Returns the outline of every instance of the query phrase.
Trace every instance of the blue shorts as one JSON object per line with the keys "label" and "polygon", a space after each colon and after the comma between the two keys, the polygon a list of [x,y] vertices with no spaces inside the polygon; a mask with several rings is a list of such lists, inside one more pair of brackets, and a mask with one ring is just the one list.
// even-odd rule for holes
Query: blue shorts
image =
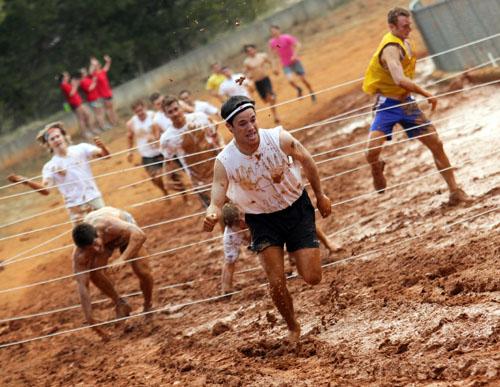
{"label": "blue shorts", "polygon": [[297,60],[290,65],[283,67],[284,74],[288,76],[292,74],[293,73],[300,75],[304,75],[305,73],[305,71],[300,60]]}
{"label": "blue shorts", "polygon": [[[419,108],[413,97],[409,96],[404,102],[397,100],[384,97],[379,97],[381,100],[377,106],[375,118],[370,128],[370,131],[380,131],[384,133],[389,141],[392,139],[392,133],[394,125],[399,124],[404,128],[408,137],[411,138],[427,132],[428,127],[431,123],[430,122]],[[428,124],[412,129],[410,128],[424,124]],[[409,103],[402,106],[395,106],[403,103]]]}

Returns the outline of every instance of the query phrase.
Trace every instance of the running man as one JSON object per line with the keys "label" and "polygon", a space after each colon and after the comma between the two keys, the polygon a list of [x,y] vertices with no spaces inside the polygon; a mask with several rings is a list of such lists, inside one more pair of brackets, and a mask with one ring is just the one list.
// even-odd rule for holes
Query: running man
{"label": "running man", "polygon": [[[160,137],[160,149],[166,160],[171,159],[176,155],[181,163],[191,182],[194,187],[205,185],[209,184],[212,177],[213,160],[208,160],[216,156],[216,151],[214,150],[213,135],[212,131],[214,126],[213,122],[209,117],[202,113],[185,113],[180,106],[177,98],[173,96],[168,96],[164,101],[164,109],[168,118],[173,122]],[[198,194],[204,206],[208,206],[209,202],[209,195],[205,192],[199,192]],[[170,173],[175,167],[172,162],[166,162],[166,173]]]}
{"label": "running man", "polygon": [[81,143],[77,145],[70,145],[70,138],[61,122],[54,122],[46,126],[37,136],[37,140],[47,147],[53,155],[50,161],[45,164],[42,171],[42,182],[40,183],[15,174],[8,175],[8,179],[12,182],[21,182],[43,195],[49,195],[49,188],[56,186],[63,197],[71,220],[74,225],[79,223],[85,215],[94,210],[104,207],[102,196],[95,182],[89,163],[90,159],[109,156],[110,152],[100,138],[94,137],[95,146],[87,143]]}
{"label": "running man", "polygon": [[219,93],[223,98],[224,101],[232,96],[243,95],[250,98],[249,89],[249,82],[242,73],[233,74],[232,70],[228,67],[222,67],[222,72],[226,78],[219,86]]}
{"label": "running man", "polygon": [[[96,323],[92,316],[92,307],[89,289],[90,280],[98,289],[112,300],[115,306],[116,318],[128,317],[131,312],[131,306],[116,291],[112,282],[106,274],[105,269],[96,270],[78,275],[80,272],[106,266],[115,249],[119,249],[121,254],[116,262],[125,262],[133,258],[147,256],[148,252],[143,246],[146,239],[145,233],[140,229],[132,216],[127,212],[111,207],[104,207],[85,216],[84,221],[73,229],[72,236],[76,246],[73,253],[73,269],[75,274],[82,307],[87,323],[91,325]],[[153,279],[146,259],[131,261],[132,268],[139,280],[144,299],[144,312],[151,310],[152,304]],[[107,335],[97,327],[93,328],[102,338],[107,339]]]}
{"label": "running man", "polygon": [[222,74],[222,70],[221,66],[217,61],[211,65],[211,69],[212,73],[209,77],[206,84],[206,89],[210,94],[212,96],[218,99],[222,102],[224,102],[224,98],[219,94],[219,89],[220,85],[226,78],[224,74]]}
{"label": "running man", "polygon": [[103,103],[101,100],[97,87],[97,78],[89,74],[87,69],[84,67],[80,69],[80,80],[79,84],[80,88],[84,93],[86,97],[87,102],[93,111],[98,127],[103,131],[105,127],[104,114]]}
{"label": "running man", "polygon": [[90,139],[95,135],[93,132],[93,120],[89,109],[84,105],[81,97],[78,92],[79,83],[76,77],[72,78],[68,72],[64,72],[59,76],[60,88],[64,95],[67,102],[76,116],[78,124],[82,134],[85,139]]}
{"label": "running man", "polygon": [[407,136],[411,138],[424,134],[429,134],[417,139],[430,150],[433,156],[435,164],[448,186],[450,194],[449,198],[450,204],[455,205],[461,202],[469,203],[473,200],[456,184],[454,173],[441,141],[435,128],[420,109],[410,93],[415,93],[426,97],[433,111],[437,108],[437,99],[429,92],[418,85],[412,80],[415,74],[416,58],[413,46],[408,39],[411,29],[410,12],[405,9],[397,7],[390,10],[388,14],[388,26],[390,31],[384,35],[368,66],[363,83],[363,91],[369,94],[377,96],[376,114],[369,133],[366,157],[371,168],[375,190],[383,194],[387,184],[383,173],[385,165],[384,161],[379,159],[384,142],[392,139],[393,126],[399,123],[406,131]]}
{"label": "running man", "polygon": [[118,125],[118,119],[114,110],[112,98],[113,98],[113,94],[110,85],[107,72],[108,73],[110,69],[112,60],[110,56],[106,55],[104,56],[105,64],[103,68],[101,64],[97,58],[93,57],[90,58],[90,64],[89,71],[97,80],[97,89],[99,94],[103,101],[106,114],[108,122],[113,126]]}
{"label": "running man", "polygon": [[268,73],[268,68],[272,67],[272,63],[267,54],[262,52],[257,52],[256,46],[252,44],[248,44],[244,46],[244,51],[247,56],[243,63],[245,70],[245,76],[254,82],[256,90],[263,101],[269,104],[276,124],[280,122],[276,109],[274,105],[276,102],[276,96],[273,90],[271,80]]}
{"label": "running man", "polygon": [[[297,38],[288,34],[282,34],[279,26],[275,25],[270,27],[271,38],[269,41],[269,49],[274,55],[275,63],[277,58],[279,58],[288,81],[297,91],[298,97],[302,96],[302,89],[293,79],[293,73],[297,76],[307,88],[310,92],[312,101],[316,102],[316,97],[311,85],[305,77],[305,71],[298,55],[301,46]],[[277,65],[276,64],[274,72],[277,76],[279,72]]]}
{"label": "running man", "polygon": [[154,125],[155,112],[146,109],[145,103],[141,100],[137,100],[131,106],[134,114],[127,123],[127,134],[129,149],[130,149],[127,158],[128,162],[133,163],[133,152],[132,148],[137,144],[137,149],[142,159],[142,163],[146,171],[152,179],[153,184],[162,191],[164,195],[168,195],[168,191],[162,179],[163,163],[164,158],[160,151],[159,146],[160,131],[158,130],[158,126]]}
{"label": "running man", "polygon": [[193,96],[189,90],[182,90],[179,94],[179,100],[193,109],[192,112],[200,112],[205,114],[208,116],[215,116],[218,118],[220,117],[218,108],[208,102],[199,100],[195,100]]}
{"label": "running man", "polygon": [[226,196],[245,213],[245,221],[251,231],[252,239],[251,249],[259,254],[260,260],[269,281],[272,300],[285,320],[289,330],[288,339],[293,342],[299,340],[301,329],[295,316],[292,298],[286,286],[284,267],[284,245],[295,260],[298,271],[306,283],[313,285],[318,284],[322,277],[320,258],[319,242],[316,235],[315,212],[304,186],[301,174],[301,166],[316,196],[318,209],[323,218],[331,214],[331,201],[323,192],[316,164],[309,153],[302,144],[280,126],[267,130],[259,129],[256,119],[254,101],[242,96],[237,96],[229,99],[221,108],[221,116],[225,119],[227,128],[232,132],[234,138],[216,158],[210,205],[207,210],[204,225],[204,231],[212,231],[221,216],[221,212]]}

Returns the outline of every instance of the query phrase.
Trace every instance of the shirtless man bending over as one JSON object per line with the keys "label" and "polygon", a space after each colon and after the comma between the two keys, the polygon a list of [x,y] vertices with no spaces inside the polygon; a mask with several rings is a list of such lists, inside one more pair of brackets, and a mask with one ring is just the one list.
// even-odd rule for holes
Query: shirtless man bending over
{"label": "shirtless man bending over", "polygon": [[[104,207],[86,215],[83,222],[75,227],[72,232],[73,240],[76,246],[73,255],[73,266],[75,274],[107,265],[109,260],[115,249],[120,249],[121,254],[117,261],[127,261],[134,258],[148,255],[147,251],[143,246],[147,236],[137,225],[134,219],[128,212],[111,207]],[[88,324],[96,323],[92,316],[92,308],[89,290],[89,280],[106,295],[111,298],[115,305],[116,317],[121,318],[129,315],[131,311],[130,305],[116,291],[111,280],[107,276],[104,269],[81,274],[76,276],[79,294],[84,314]],[[132,269],[139,279],[141,288],[144,298],[144,311],[150,311],[152,302],[153,279],[146,259],[131,262]],[[93,328],[101,337],[107,338],[106,334],[97,327]]]}

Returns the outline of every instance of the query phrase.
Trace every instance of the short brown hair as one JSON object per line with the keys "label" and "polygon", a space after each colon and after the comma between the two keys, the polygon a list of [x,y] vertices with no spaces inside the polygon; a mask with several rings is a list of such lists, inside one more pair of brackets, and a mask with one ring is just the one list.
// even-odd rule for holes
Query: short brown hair
{"label": "short brown hair", "polygon": [[410,13],[407,9],[399,7],[394,7],[396,8],[393,8],[389,11],[387,16],[387,20],[389,24],[397,25],[398,21],[398,17],[401,16],[410,17]]}
{"label": "short brown hair", "polygon": [[138,107],[140,106],[144,107],[145,106],[145,102],[142,99],[138,99],[134,101],[131,105],[131,109],[134,110]]}
{"label": "short brown hair", "polygon": [[55,122],[53,122],[46,125],[43,129],[39,131],[36,137],[36,140],[40,142],[41,145],[46,146],[48,150],[52,153],[52,149],[48,146],[48,133],[50,129],[55,128],[59,129],[61,133],[65,139],[68,144],[71,144],[71,138],[67,133],[64,127],[64,126],[63,122],[59,121]]}
{"label": "short brown hair", "polygon": [[150,102],[153,103],[159,98],[162,96],[159,92],[155,92],[151,94],[149,98]]}
{"label": "short brown hair", "polygon": [[178,99],[177,97],[172,95],[167,95],[169,96],[166,96],[162,104],[162,107],[165,108],[176,102],[178,103]]}
{"label": "short brown hair", "polygon": [[237,206],[232,203],[225,203],[222,209],[222,215],[223,221],[225,226],[231,227],[237,223],[237,222],[240,218],[240,212]]}

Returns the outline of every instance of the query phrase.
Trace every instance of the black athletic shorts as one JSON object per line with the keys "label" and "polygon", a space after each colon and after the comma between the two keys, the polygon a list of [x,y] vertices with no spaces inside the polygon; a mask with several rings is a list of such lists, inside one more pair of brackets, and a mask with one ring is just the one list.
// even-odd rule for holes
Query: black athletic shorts
{"label": "black athletic shorts", "polygon": [[163,155],[159,154],[159,155],[152,157],[142,157],[142,163],[144,166],[149,175],[152,176],[157,171],[162,169],[163,167],[163,163],[159,162],[164,160],[164,159]]}
{"label": "black athletic shorts", "polygon": [[285,245],[288,252],[293,252],[303,248],[319,248],[319,242],[316,235],[315,216],[315,212],[306,190],[304,190],[301,196],[290,206],[282,210],[271,213],[255,214],[245,214],[245,220],[251,232],[252,238],[251,250],[255,252],[260,252],[270,246],[278,246],[282,247]]}
{"label": "black athletic shorts", "polygon": [[273,95],[274,95],[270,78],[266,77],[259,81],[255,81],[255,85],[259,95],[264,101],[268,94]]}

